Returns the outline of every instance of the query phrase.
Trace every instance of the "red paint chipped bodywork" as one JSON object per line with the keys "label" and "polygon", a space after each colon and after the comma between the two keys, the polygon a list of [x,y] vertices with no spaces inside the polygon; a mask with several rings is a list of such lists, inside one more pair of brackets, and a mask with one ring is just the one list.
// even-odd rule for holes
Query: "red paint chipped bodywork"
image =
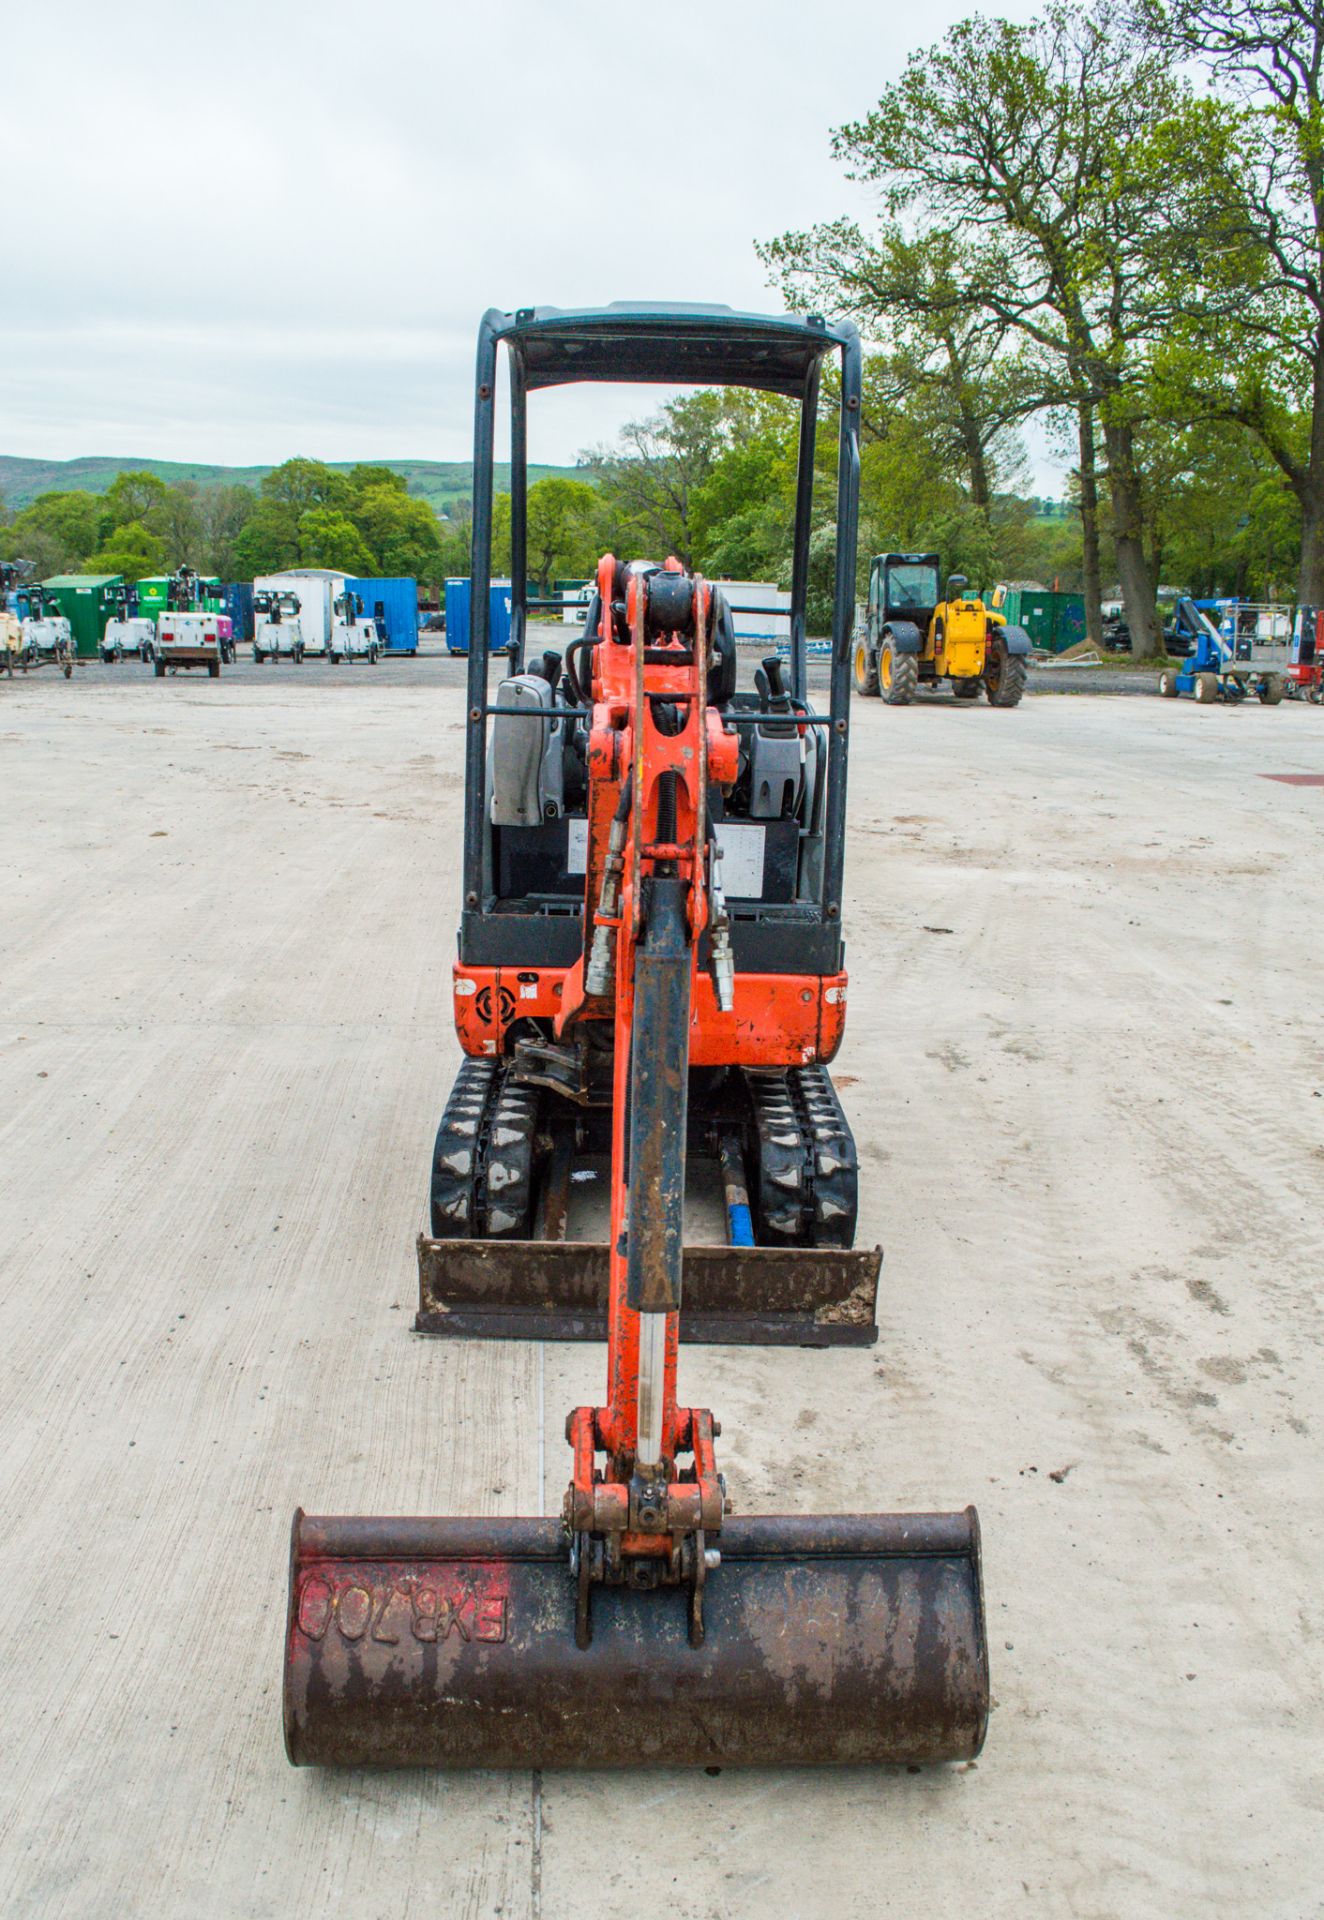
{"label": "red paint chipped bodywork", "polygon": [[[734,1013],[722,1015],[717,1008],[712,980],[706,969],[697,969],[692,983],[691,1064],[697,1066],[732,1064],[767,1066],[829,1063],[837,1054],[844,1030],[848,984],[846,972],[823,976],[737,973]],[[504,1036],[509,1024],[528,1017],[554,1018],[560,1010],[571,968],[547,967],[535,969],[466,966],[454,965],[456,1034],[466,1055],[495,1056],[506,1051]]]}

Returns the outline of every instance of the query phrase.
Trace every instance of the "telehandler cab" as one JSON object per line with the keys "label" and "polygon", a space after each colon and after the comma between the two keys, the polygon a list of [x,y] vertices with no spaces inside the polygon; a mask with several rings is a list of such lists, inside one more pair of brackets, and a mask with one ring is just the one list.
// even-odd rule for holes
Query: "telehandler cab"
{"label": "telehandler cab", "polygon": [[872,560],[865,628],[855,636],[854,677],[858,693],[881,696],[888,705],[909,705],[918,689],[949,681],[957,700],[975,700],[982,690],[993,707],[1016,707],[1024,693],[1030,640],[1022,628],[1008,624],[1004,615],[965,595],[966,576],[950,575],[943,596],[939,591],[939,555],[885,553]]}

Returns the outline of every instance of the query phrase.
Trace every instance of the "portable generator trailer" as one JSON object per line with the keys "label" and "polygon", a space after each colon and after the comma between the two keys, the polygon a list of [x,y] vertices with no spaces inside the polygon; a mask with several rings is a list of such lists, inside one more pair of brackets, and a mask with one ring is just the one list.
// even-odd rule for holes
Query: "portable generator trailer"
{"label": "portable generator trailer", "polygon": [[164,613],[157,618],[153,667],[156,677],[199,668],[205,670],[210,678],[219,678],[222,663],[233,658],[230,622],[227,616],[199,609]]}
{"label": "portable generator trailer", "polygon": [[17,655],[10,655],[8,670],[12,675],[15,665],[24,672],[48,665],[58,667],[66,679],[70,678],[76,656],[71,621],[58,611],[58,601],[48,588],[33,582],[22,589],[28,603],[28,614],[20,620],[20,635]]}
{"label": "portable generator trailer", "polygon": [[333,619],[327,652],[332,665],[364,658],[372,666],[377,663],[383,643],[383,637],[375,620],[365,616],[362,596],[347,588],[334,597]]}
{"label": "portable generator trailer", "polygon": [[1179,666],[1168,666],[1160,672],[1158,692],[1167,699],[1190,694],[1199,704],[1240,703],[1253,693],[1263,705],[1279,704],[1285,696],[1290,664],[1290,639],[1285,635],[1263,639],[1257,632],[1239,631],[1226,636],[1190,597],[1181,598],[1174,609],[1172,628],[1176,643],[1189,643],[1189,650]]}
{"label": "portable generator trailer", "polygon": [[114,613],[104,627],[99,652],[104,664],[120,664],[129,654],[148,664],[153,660],[155,648],[156,624],[153,619],[137,612],[137,597],[133,588],[126,585],[117,590]]}
{"label": "portable generator trailer", "polygon": [[[463,887],[454,1008],[466,1060],[442,1122],[433,1192],[444,1231],[421,1245],[421,1325],[435,1331],[600,1337],[606,1307],[607,1401],[569,1415],[572,1475],[561,1518],[294,1518],[284,1672],[286,1750],[294,1763],[511,1767],[916,1762],[970,1757],[981,1747],[988,1711],[988,1677],[975,1512],[730,1518],[711,1412],[677,1403],[678,1343],[685,1338],[830,1338],[838,1316],[869,1340],[878,1256],[851,1248],[854,1154],[826,1072],[845,1020],[841,916],[862,359],[854,327],[704,307],[619,305],[600,310],[488,312],[478,340]],[[789,685],[740,690],[729,611],[702,576],[602,559],[583,631],[562,657],[525,662],[526,395],[544,386],[625,381],[756,388],[800,401]],[[827,358],[839,361],[841,390],[830,708],[819,714],[806,698],[804,621],[819,380]],[[511,372],[512,656],[493,700],[487,667],[497,349]],[[686,1152],[716,1151],[732,1245],[684,1245]],[[607,1146],[611,1226],[605,1246],[568,1239],[567,1202],[578,1157]],[[767,1150],[780,1180],[750,1163]]]}
{"label": "portable generator trailer", "polygon": [[872,561],[865,619],[854,641],[854,682],[859,694],[880,696],[888,705],[910,705],[919,689],[949,682],[957,700],[974,700],[983,692],[992,707],[1015,707],[1023,697],[1031,642],[1025,631],[976,596],[965,596],[966,577],[953,573],[941,593],[938,554],[883,553]]}
{"label": "portable generator trailer", "polygon": [[286,658],[297,664],[302,662],[305,650],[300,619],[301,603],[300,596],[291,589],[263,588],[254,592],[254,624],[253,657],[256,664]]}
{"label": "portable generator trailer", "polygon": [[235,659],[230,617],[205,606],[205,601],[212,596],[210,584],[202,581],[195,570],[182,564],[167,581],[165,609],[157,615],[153,667],[156,678],[196,668],[204,669],[210,678],[219,678],[221,665]]}

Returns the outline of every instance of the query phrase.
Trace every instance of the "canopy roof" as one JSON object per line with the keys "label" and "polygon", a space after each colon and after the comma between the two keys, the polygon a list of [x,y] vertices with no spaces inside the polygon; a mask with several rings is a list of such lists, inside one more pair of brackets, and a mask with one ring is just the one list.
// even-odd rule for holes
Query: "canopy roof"
{"label": "canopy roof", "polygon": [[493,331],[523,358],[529,389],[586,381],[746,387],[793,395],[802,394],[809,369],[826,353],[836,351],[857,337],[851,322],[829,324],[817,316],[742,313],[727,306],[658,302],[617,302],[605,307],[586,309],[533,308],[488,315]]}

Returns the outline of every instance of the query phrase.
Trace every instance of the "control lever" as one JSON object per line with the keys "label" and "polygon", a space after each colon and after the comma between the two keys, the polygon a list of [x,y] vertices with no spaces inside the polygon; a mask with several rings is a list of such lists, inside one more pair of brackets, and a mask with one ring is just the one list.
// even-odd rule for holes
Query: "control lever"
{"label": "control lever", "polygon": [[[765,658],[754,676],[762,714],[791,716],[794,710],[791,696],[783,681],[784,661],[780,655],[774,654]],[[770,737],[785,735],[790,729],[783,725],[764,729]]]}

